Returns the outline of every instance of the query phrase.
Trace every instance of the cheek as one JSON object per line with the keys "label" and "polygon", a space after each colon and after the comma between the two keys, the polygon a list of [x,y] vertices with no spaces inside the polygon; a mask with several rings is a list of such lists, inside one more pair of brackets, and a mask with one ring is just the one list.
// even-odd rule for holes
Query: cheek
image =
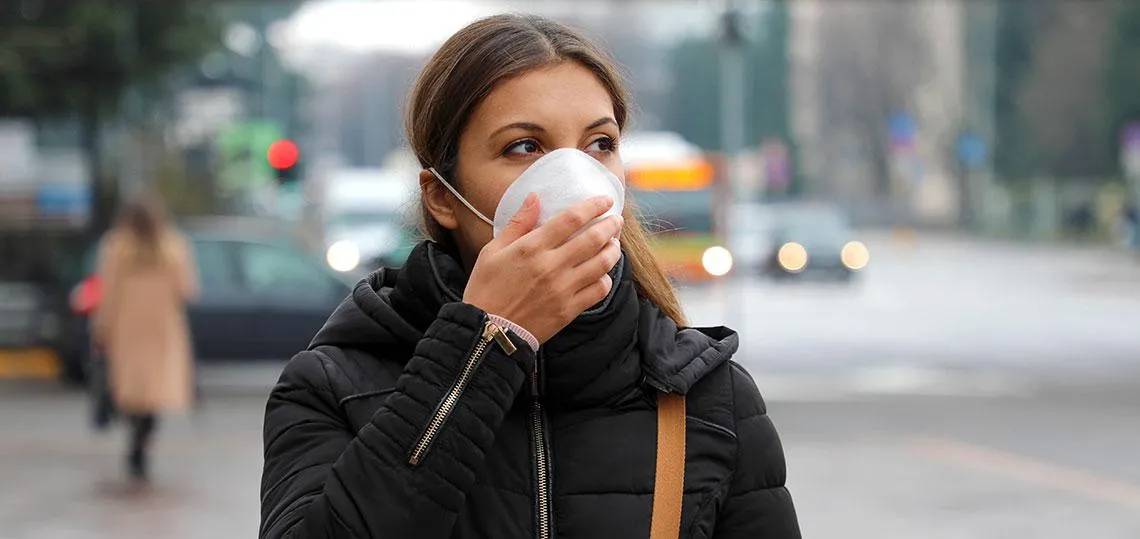
{"label": "cheek", "polygon": [[624,186],[626,186],[626,173],[624,165],[619,157],[614,156],[611,161],[606,163],[606,167],[613,173],[622,184]]}
{"label": "cheek", "polygon": [[487,243],[493,239],[493,234],[492,227],[488,225],[473,215],[459,222],[460,226],[458,233],[461,245],[473,260]]}
{"label": "cheek", "polygon": [[521,172],[510,168],[489,163],[483,166],[469,167],[462,176],[462,184],[464,188],[460,190],[469,201],[489,218],[494,219],[496,209],[504,193]]}
{"label": "cheek", "polygon": [[619,150],[611,153],[601,161],[607,167],[624,185],[626,182],[625,166]]}
{"label": "cheek", "polygon": [[623,186],[626,183],[625,170],[624,166],[620,162],[616,164],[606,167],[622,182]]}

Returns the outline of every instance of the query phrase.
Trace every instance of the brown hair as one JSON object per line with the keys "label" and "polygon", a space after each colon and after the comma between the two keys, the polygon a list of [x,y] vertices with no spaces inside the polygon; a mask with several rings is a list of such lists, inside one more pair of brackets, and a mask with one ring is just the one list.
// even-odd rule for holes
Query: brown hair
{"label": "brown hair", "polygon": [[[460,136],[474,108],[488,95],[499,81],[542,67],[566,61],[576,61],[592,71],[609,92],[619,128],[624,129],[628,121],[630,102],[615,61],[591,40],[568,26],[540,16],[505,14],[481,19],[460,30],[445,42],[429,61],[420,74],[411,93],[406,119],[406,132],[411,148],[424,168],[433,166],[445,177],[454,178]],[[637,217],[635,206],[627,199],[624,215],[626,222],[621,239],[639,294],[649,299],[680,326],[687,324],[676,292],[664,273],[650,248],[648,235]],[[450,242],[450,235],[431,215],[421,202],[421,226],[428,237],[438,242]]]}
{"label": "brown hair", "polygon": [[122,207],[119,212],[117,226],[118,230],[123,233],[131,260],[139,265],[150,266],[157,264],[161,259],[162,236],[165,229],[165,220],[160,204],[154,199],[148,198],[142,200],[129,202]]}

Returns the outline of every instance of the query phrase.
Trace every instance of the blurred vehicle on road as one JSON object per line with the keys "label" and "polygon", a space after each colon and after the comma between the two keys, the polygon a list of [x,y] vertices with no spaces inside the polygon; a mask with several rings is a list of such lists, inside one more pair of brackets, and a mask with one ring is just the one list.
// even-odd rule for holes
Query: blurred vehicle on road
{"label": "blurred vehicle on road", "polygon": [[66,300],[53,293],[53,287],[30,281],[0,279],[0,378],[32,376],[37,377],[50,377],[58,375],[59,360],[55,345],[62,330],[60,303]]}
{"label": "blurred vehicle on road", "polygon": [[797,203],[774,206],[770,209],[772,222],[768,238],[764,243],[766,251],[760,268],[763,275],[780,280],[791,279],[816,278],[849,282],[869,264],[870,256],[867,246],[861,241],[844,213],[838,208],[829,204]]}
{"label": "blurred vehicle on road", "polygon": [[329,266],[337,271],[355,275],[361,275],[382,266],[394,267],[403,265],[415,242],[414,228],[406,217],[409,206],[414,200],[417,186],[415,176],[397,168],[341,168],[332,172],[325,182],[321,213],[325,242],[325,258]]}
{"label": "blurred vehicle on road", "polygon": [[79,248],[83,243],[81,230],[58,228],[56,224],[38,220],[27,221],[24,226],[12,227],[2,221],[17,215],[0,215],[0,379],[32,378],[37,379],[58,377],[60,364],[57,344],[67,322],[67,282],[62,278],[60,267],[66,264],[67,254]]}
{"label": "blurred vehicle on road", "polygon": [[[288,232],[290,228],[275,220],[224,217],[187,220],[178,224],[194,246],[201,293],[198,300],[189,307],[188,314],[195,356],[198,361],[285,359],[307,347],[311,338],[351,289],[352,279],[329,268],[316,253],[306,250],[298,237]],[[63,376],[69,381],[83,381],[89,352],[89,335],[86,322],[76,314],[77,323],[70,323],[62,344]],[[93,248],[84,259],[85,274],[70,297],[88,304],[91,297],[81,287],[98,281],[90,278],[96,262]],[[80,311],[88,305],[73,304],[73,310]]]}
{"label": "blurred vehicle on road", "polygon": [[726,245],[733,257],[733,273],[739,275],[756,275],[760,273],[766,260],[766,254],[770,252],[773,240],[774,213],[770,205],[756,202],[739,202],[730,204],[727,209],[728,229],[726,235]]}
{"label": "blurred vehicle on road", "polygon": [[715,167],[703,150],[676,133],[663,131],[634,132],[623,137],[620,148],[626,172],[627,188],[648,220],[649,229],[654,235],[654,249],[669,278],[679,283],[708,282],[728,274],[732,268],[732,256],[716,228],[717,200],[715,189]]}

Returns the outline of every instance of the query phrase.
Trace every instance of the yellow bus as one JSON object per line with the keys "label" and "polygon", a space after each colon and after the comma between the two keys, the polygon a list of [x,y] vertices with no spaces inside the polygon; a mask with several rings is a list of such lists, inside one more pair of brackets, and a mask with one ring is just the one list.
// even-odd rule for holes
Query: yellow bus
{"label": "yellow bus", "polygon": [[655,253],[672,280],[682,283],[707,282],[726,275],[732,268],[731,253],[725,248],[718,224],[718,188],[716,167],[711,159],[698,147],[672,132],[643,132],[624,136],[620,148],[626,172],[627,190],[637,205],[653,237]]}

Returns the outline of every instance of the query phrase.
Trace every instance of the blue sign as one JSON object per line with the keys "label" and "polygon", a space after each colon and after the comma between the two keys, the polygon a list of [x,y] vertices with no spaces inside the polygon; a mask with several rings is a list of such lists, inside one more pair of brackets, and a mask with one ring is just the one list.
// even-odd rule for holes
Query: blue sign
{"label": "blue sign", "polygon": [[37,213],[43,217],[63,217],[84,218],[89,214],[91,203],[90,189],[85,185],[54,185],[48,184],[40,187],[37,192],[36,201]]}
{"label": "blue sign", "polygon": [[966,131],[959,136],[957,143],[957,154],[960,161],[963,165],[969,168],[976,168],[984,164],[988,157],[988,150],[987,145],[984,139],[976,133],[970,131]]}
{"label": "blue sign", "polygon": [[916,120],[910,115],[906,113],[896,113],[891,116],[888,121],[888,135],[892,143],[898,145],[906,145],[912,143],[916,137],[918,128]]}

